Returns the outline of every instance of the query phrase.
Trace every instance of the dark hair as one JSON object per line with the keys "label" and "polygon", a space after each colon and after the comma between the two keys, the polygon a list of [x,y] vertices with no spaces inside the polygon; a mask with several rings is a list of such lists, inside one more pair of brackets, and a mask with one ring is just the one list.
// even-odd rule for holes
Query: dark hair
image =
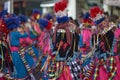
{"label": "dark hair", "polygon": [[69,17],[69,20],[73,20],[73,18],[71,17]]}
{"label": "dark hair", "polygon": [[108,12],[104,12],[104,16],[105,15],[109,16],[109,13]]}

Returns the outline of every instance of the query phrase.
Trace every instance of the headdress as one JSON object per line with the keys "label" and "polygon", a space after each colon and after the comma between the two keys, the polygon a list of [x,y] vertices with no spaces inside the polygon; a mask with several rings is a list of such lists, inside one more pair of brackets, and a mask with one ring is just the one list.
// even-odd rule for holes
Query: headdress
{"label": "headdress", "polygon": [[98,7],[94,6],[96,7],[91,8],[90,11],[90,16],[91,20],[96,24],[94,25],[97,25],[102,22],[105,18],[104,11]]}
{"label": "headdress", "polygon": [[69,10],[67,10],[68,2],[67,0],[60,0],[59,2],[55,3],[54,9],[55,13],[58,23],[63,23],[68,21],[69,20],[67,11]]}
{"label": "headdress", "polygon": [[91,21],[89,12],[86,12],[83,17],[83,24],[87,26],[90,25],[92,25],[92,19]]}
{"label": "headdress", "polygon": [[8,29],[12,29],[16,28],[20,26],[19,22],[19,18],[17,17],[12,17],[5,19],[5,22]]}
{"label": "headdress", "polygon": [[41,17],[42,13],[39,9],[33,9],[32,14],[32,16],[31,14],[32,18],[37,19],[37,20]]}

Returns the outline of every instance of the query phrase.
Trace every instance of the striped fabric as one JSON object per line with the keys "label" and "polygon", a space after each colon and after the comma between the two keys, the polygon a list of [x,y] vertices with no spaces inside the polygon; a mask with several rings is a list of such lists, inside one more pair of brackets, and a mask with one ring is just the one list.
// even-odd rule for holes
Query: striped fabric
{"label": "striped fabric", "polygon": [[76,61],[71,61],[71,65],[69,66],[71,73],[71,77],[72,75],[73,80],[83,80],[80,78],[81,68],[80,62]]}

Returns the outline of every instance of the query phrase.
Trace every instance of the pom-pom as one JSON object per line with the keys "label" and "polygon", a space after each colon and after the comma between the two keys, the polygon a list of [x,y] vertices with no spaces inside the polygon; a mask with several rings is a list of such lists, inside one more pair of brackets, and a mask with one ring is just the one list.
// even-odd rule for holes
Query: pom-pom
{"label": "pom-pom", "polygon": [[12,29],[16,28],[20,26],[19,22],[19,18],[17,17],[9,17],[11,18],[6,18],[5,21],[6,25],[8,29]]}
{"label": "pom-pom", "polygon": [[26,16],[21,14],[21,15],[18,16],[20,21],[20,23],[26,23],[28,20]]}
{"label": "pom-pom", "polygon": [[57,17],[57,22],[60,23],[64,23],[69,21],[69,17],[68,16],[65,16],[61,17]]}
{"label": "pom-pom", "polygon": [[52,15],[48,13],[49,14],[45,14],[47,15],[45,16],[47,20],[50,20],[54,17]]}
{"label": "pom-pom", "polygon": [[4,18],[6,14],[7,16],[8,14],[7,10],[2,10],[0,13],[0,18]]}

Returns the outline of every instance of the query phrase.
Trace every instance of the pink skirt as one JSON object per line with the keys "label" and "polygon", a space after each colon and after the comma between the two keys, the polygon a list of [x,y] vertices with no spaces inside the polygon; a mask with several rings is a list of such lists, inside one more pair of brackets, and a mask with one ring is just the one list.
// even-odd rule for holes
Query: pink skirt
{"label": "pink skirt", "polygon": [[96,80],[108,80],[108,73],[107,73],[105,68],[102,66],[100,66],[99,70],[98,79]]}

